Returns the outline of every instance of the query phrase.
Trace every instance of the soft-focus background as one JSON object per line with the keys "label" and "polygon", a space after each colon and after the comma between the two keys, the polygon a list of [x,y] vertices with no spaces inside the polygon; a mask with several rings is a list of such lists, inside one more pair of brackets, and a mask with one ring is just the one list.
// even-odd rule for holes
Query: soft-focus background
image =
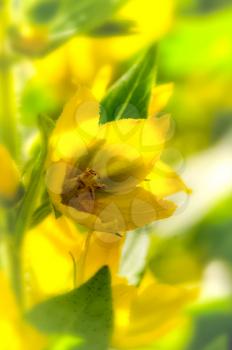
{"label": "soft-focus background", "polygon": [[[200,299],[196,305],[188,310],[192,322],[191,326],[182,327],[151,347],[142,350],[170,350],[185,349],[187,344],[188,350],[227,350],[232,344],[232,169],[232,5],[230,0],[181,0],[143,1],[143,5],[137,0],[131,1],[120,13],[120,22],[110,22],[87,35],[79,35],[44,57],[40,58],[35,51],[42,46],[46,31],[31,32],[27,27],[22,29],[23,40],[15,39],[15,44],[20,51],[30,52],[32,59],[25,59],[23,65],[16,66],[17,83],[16,87],[19,97],[21,131],[26,141],[23,147],[24,157],[28,157],[28,150],[37,132],[36,117],[41,112],[54,117],[58,115],[64,103],[72,94],[80,83],[89,86],[100,99],[106,88],[124,71],[129,67],[139,51],[149,43],[155,41],[159,42],[157,81],[163,97],[159,100],[162,112],[169,112],[172,117],[172,127],[163,159],[174,167],[192,190],[192,196],[181,195],[174,199],[180,204],[175,216],[149,227],[148,232],[140,231],[127,239],[121,264],[121,273],[134,282],[142,272],[145,262],[160,281],[172,284],[191,284],[199,287]],[[41,23],[49,14],[48,9],[42,15]],[[137,34],[140,27],[143,34]],[[129,259],[127,253],[130,249]]]}
{"label": "soft-focus background", "polygon": [[[200,303],[193,313],[194,327],[194,335],[188,348],[193,350],[202,349],[213,350],[230,349],[231,345],[230,339],[232,278],[231,272],[232,244],[232,217],[231,213],[232,199],[232,95],[231,91],[232,75],[232,9],[230,1],[210,0],[177,1],[172,27],[160,42],[160,52],[158,72],[159,83],[174,82],[173,94],[166,109],[171,112],[174,122],[174,131],[165,156],[183,176],[194,192],[187,201],[183,198],[178,199],[181,203],[179,211],[175,217],[155,226],[153,236],[153,243],[150,249],[150,268],[164,281],[174,283],[199,281],[200,291]],[[168,348],[174,349],[174,341],[172,337]]]}

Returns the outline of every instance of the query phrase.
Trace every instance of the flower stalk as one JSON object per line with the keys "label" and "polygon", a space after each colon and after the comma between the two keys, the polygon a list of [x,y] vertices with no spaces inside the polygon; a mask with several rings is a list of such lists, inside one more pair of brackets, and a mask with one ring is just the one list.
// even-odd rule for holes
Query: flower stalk
{"label": "flower stalk", "polygon": [[10,1],[6,0],[1,1],[0,14],[0,20],[1,24],[0,33],[0,115],[1,137],[3,142],[6,146],[10,152],[13,158],[17,158],[17,139],[16,116],[16,109],[14,79],[12,65],[10,58],[10,51],[8,37],[8,29],[10,24],[11,16],[10,12],[11,6]]}
{"label": "flower stalk", "polygon": [[92,235],[92,234],[91,230],[87,235],[84,241],[82,252],[78,263],[77,272],[77,276],[76,283],[77,287],[81,285],[84,281],[85,275],[85,269],[87,257],[89,249],[89,247]]}
{"label": "flower stalk", "polygon": [[[0,33],[0,131],[0,137],[1,141],[6,147],[14,159],[18,159],[16,112],[16,103],[14,79],[14,75],[12,63],[10,56],[11,55],[8,38],[8,31],[11,21],[11,1],[7,0],[2,0],[0,8],[0,20],[1,24]],[[8,209],[7,218],[7,223],[5,229],[5,233],[3,237],[6,249],[5,253],[6,267],[11,282],[20,305],[22,305],[22,297],[21,293],[22,287],[20,257],[20,249],[17,249],[12,232],[12,212]]]}

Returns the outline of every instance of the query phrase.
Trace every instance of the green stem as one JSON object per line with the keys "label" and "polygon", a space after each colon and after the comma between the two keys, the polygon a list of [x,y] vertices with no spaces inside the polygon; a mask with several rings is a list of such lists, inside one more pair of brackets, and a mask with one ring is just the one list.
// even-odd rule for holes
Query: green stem
{"label": "green stem", "polygon": [[[10,59],[10,53],[8,37],[8,30],[11,23],[11,0],[2,0],[0,6],[0,21],[1,25],[0,30],[0,142],[6,146],[13,158],[17,159],[17,138],[16,115],[16,102],[13,70],[12,63]],[[7,214],[7,222],[11,224],[6,224],[6,233],[3,238],[6,248],[6,255],[5,259],[7,265],[6,269],[17,296],[20,296],[21,284],[21,276],[20,251],[15,245],[13,232],[11,232],[12,224],[12,214],[9,210]]]}
{"label": "green stem", "polygon": [[16,117],[16,107],[15,96],[14,79],[12,65],[9,59],[10,52],[9,51],[9,45],[7,36],[7,32],[10,24],[10,2],[6,0],[1,1],[0,16],[0,21],[1,25],[0,32],[0,115],[1,137],[2,141],[6,146],[14,158],[18,157],[17,156],[17,140]]}
{"label": "green stem", "polygon": [[17,215],[15,225],[15,230],[13,256],[14,287],[19,303],[23,305],[22,275],[21,256],[21,249],[23,241],[24,235],[30,224],[33,213],[37,203],[37,199],[40,192],[41,183],[44,170],[44,164],[46,157],[46,149],[42,150],[40,155],[36,162],[31,174],[30,179],[28,186],[27,192],[26,192]]}
{"label": "green stem", "polygon": [[85,269],[87,257],[89,249],[90,241],[92,236],[92,232],[89,232],[86,237],[82,251],[78,265],[77,272],[77,286],[80,286],[84,281],[85,273]]}

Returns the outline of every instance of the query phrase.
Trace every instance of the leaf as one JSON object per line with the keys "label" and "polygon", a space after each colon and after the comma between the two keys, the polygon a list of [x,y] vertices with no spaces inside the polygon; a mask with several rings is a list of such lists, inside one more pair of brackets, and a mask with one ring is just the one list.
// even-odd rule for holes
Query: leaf
{"label": "leaf", "polygon": [[148,113],[148,108],[150,100],[152,87],[154,82],[156,67],[157,46],[153,44],[139,60],[139,61],[130,68],[111,88],[101,103],[100,120],[102,124],[113,120],[117,120],[123,118],[146,118]]}
{"label": "leaf", "polygon": [[[18,45],[15,47],[23,50],[24,54],[41,56],[46,54],[57,48],[59,46],[76,35],[87,34],[110,20],[118,10],[127,0],[78,0],[61,0],[57,1],[51,0],[48,3],[43,0],[35,2],[26,12],[28,18],[28,15],[32,23],[36,25],[40,24],[43,22],[47,22],[49,31],[48,32],[48,40],[46,45],[36,50],[30,50],[26,48],[26,50]],[[13,41],[17,40],[13,36]]]}
{"label": "leaf", "polygon": [[39,130],[40,128],[41,135],[45,142],[44,141],[43,147],[46,148],[47,148],[48,142],[49,137],[51,132],[55,126],[55,122],[49,117],[45,115],[40,115],[38,118]]}
{"label": "leaf", "polygon": [[232,319],[231,304],[229,300],[229,305],[226,300],[224,305],[221,305],[216,302],[209,305],[203,306],[202,310],[198,310],[193,316],[194,327],[194,331],[193,336],[186,350],[206,350],[211,343],[221,337],[230,335],[232,331]]}
{"label": "leaf", "polygon": [[40,151],[37,157],[34,161],[34,165],[30,175],[29,181],[25,193],[18,211],[16,220],[15,225],[15,236],[16,244],[21,244],[23,236],[26,230],[30,224],[34,209],[40,192],[40,188],[42,183],[44,171],[44,165],[46,160],[47,154],[49,135],[54,126],[54,122],[50,118],[46,116],[40,116],[38,119],[39,128],[41,133],[41,146]]}
{"label": "leaf", "polygon": [[108,267],[103,267],[98,271],[94,277],[78,288],[64,295],[57,296],[34,307],[25,317],[40,330],[46,333],[77,336],[83,338],[83,342],[78,349],[83,350],[107,350],[112,328],[112,301],[110,283],[110,275]]}
{"label": "leaf", "polygon": [[30,227],[31,228],[32,228],[36,226],[42,221],[52,212],[52,207],[49,198],[47,198],[34,212],[32,216]]}
{"label": "leaf", "polygon": [[228,337],[224,336],[221,336],[211,342],[208,346],[203,349],[205,350],[228,350],[229,341]]}
{"label": "leaf", "polygon": [[55,0],[49,0],[51,1],[44,0],[46,1],[36,2],[35,5],[30,8],[28,12],[28,16],[34,23],[43,24],[48,22],[52,20],[56,15],[59,9],[59,1]]}

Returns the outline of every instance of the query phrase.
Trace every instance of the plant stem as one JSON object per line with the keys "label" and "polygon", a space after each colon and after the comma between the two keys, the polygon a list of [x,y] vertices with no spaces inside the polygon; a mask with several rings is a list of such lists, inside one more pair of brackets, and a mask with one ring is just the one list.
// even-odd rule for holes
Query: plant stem
{"label": "plant stem", "polygon": [[[17,138],[16,115],[16,102],[13,70],[12,63],[10,59],[10,51],[8,37],[8,32],[11,22],[11,0],[2,0],[0,6],[0,21],[1,25],[0,30],[0,142],[6,146],[14,159],[17,159]],[[6,257],[7,271],[18,300],[21,300],[21,292],[22,286],[21,275],[20,248],[18,248],[14,241],[14,232],[12,232],[12,212],[8,211],[7,216],[7,222],[11,224],[6,226],[6,232],[3,237],[6,248]]]}
{"label": "plant stem", "polygon": [[87,235],[86,240],[85,238],[84,244],[81,255],[79,261],[77,271],[77,286],[79,286],[84,282],[85,272],[85,267],[88,253],[90,241],[92,236],[92,232],[89,232]]}
{"label": "plant stem", "polygon": [[10,21],[10,2],[6,0],[2,0],[0,10],[0,21],[1,25],[0,32],[0,115],[1,137],[2,141],[6,146],[14,158],[18,157],[17,156],[17,140],[16,117],[16,110],[14,82],[13,72],[12,65],[9,59],[9,45],[7,36],[7,32],[9,27]]}

